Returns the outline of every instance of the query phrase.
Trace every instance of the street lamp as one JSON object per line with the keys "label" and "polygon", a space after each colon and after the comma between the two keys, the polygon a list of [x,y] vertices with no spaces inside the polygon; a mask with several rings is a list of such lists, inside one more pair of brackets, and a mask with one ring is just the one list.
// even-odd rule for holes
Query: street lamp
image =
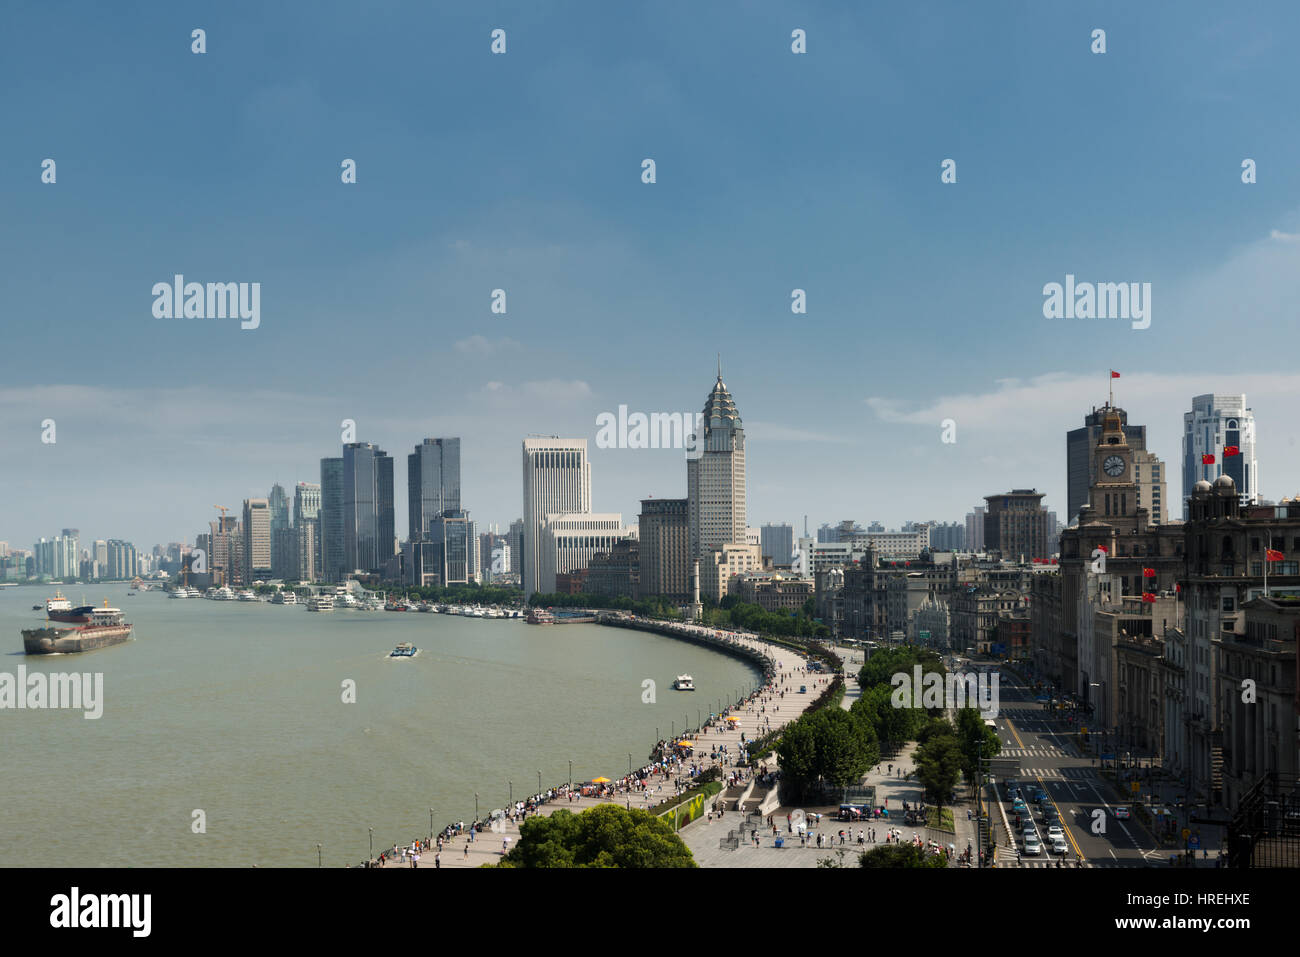
{"label": "street lamp", "polygon": [[569,790],[572,790],[572,761],[571,758],[568,762],[569,766],[569,774],[568,778],[569,786]]}
{"label": "street lamp", "polygon": [[477,823],[479,816],[479,796],[476,791],[474,795],[475,801],[475,810],[474,823]]}
{"label": "street lamp", "polygon": [[322,845],[319,843],[316,844],[318,851],[318,868],[322,867],[322,856],[321,858],[322,850]]}
{"label": "street lamp", "polygon": [[369,835],[370,851],[370,859],[373,860],[374,859],[373,850],[373,827],[368,828]]}
{"label": "street lamp", "polygon": [[628,763],[629,769],[628,774],[630,779],[632,771],[632,766],[631,768],[632,762],[631,755],[629,752],[628,757]]}
{"label": "street lamp", "polygon": [[511,808],[514,804],[513,799],[513,786],[512,781],[508,781],[509,791],[509,797]]}
{"label": "street lamp", "polygon": [[434,808],[431,806],[429,810],[430,814],[430,820],[429,841],[432,842],[433,838],[433,820]]}
{"label": "street lamp", "polygon": [[539,784],[538,791],[539,801],[542,793],[541,772],[539,768],[537,772],[538,776],[538,780]]}

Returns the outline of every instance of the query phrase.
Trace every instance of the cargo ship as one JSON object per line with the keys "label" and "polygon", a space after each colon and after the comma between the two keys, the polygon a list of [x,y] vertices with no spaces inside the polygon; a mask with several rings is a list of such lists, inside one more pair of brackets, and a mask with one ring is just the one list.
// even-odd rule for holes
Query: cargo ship
{"label": "cargo ship", "polygon": [[26,654],[80,653],[127,641],[133,635],[133,625],[123,622],[123,614],[119,609],[109,607],[106,600],[104,606],[92,610],[89,623],[75,628],[62,628],[46,627],[35,629],[23,629],[22,634]]}
{"label": "cargo ship", "polygon": [[91,622],[91,613],[95,610],[93,605],[83,605],[74,607],[68,599],[56,590],[56,597],[46,600],[45,611],[49,620],[67,623],[84,624]]}

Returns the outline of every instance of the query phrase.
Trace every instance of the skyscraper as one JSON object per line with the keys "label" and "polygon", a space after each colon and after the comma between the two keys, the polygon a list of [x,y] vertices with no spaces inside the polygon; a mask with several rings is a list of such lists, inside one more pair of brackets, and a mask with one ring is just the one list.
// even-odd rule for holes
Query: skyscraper
{"label": "skyscraper", "polygon": [[[1245,394],[1204,394],[1194,397],[1191,411],[1184,414],[1183,457],[1183,516],[1188,517],[1188,500],[1196,481],[1212,482],[1220,473],[1232,477],[1240,502],[1250,504],[1258,503],[1260,494],[1258,479],[1255,443],[1255,422],[1253,411],[1245,405]],[[1224,448],[1235,445],[1239,454],[1225,455]],[[1214,463],[1202,463],[1205,455],[1214,455]]]}
{"label": "skyscraper", "polygon": [[293,511],[293,524],[296,567],[292,577],[302,581],[314,581],[321,577],[322,563],[320,536],[321,484],[299,482],[295,488]]}
{"label": "skyscraper", "polygon": [[686,602],[691,595],[693,564],[689,557],[689,505],[687,499],[646,499],[641,501],[639,524],[640,545],[639,550],[639,576],[640,594],[648,597],[661,596],[677,602]]}
{"label": "skyscraper", "polygon": [[321,459],[321,493],[319,517],[320,549],[322,565],[318,572],[320,579],[327,582],[338,582],[343,580],[349,570],[344,555],[344,504],[343,457]]}
{"label": "skyscraper", "polygon": [[986,510],[986,506],[976,506],[972,512],[966,514],[966,535],[965,547],[967,551],[974,553],[980,553],[985,551],[985,533],[984,522]]}
{"label": "skyscraper", "polygon": [[429,522],[422,548],[415,549],[414,553],[421,556],[422,569],[426,575],[433,573],[433,583],[443,587],[478,581],[479,545],[475,532],[475,524],[470,518],[469,513],[459,509],[447,509]]}
{"label": "skyscraper", "polygon": [[296,564],[295,544],[291,531],[289,501],[285,489],[278,483],[274,483],[267,498],[270,516],[271,556],[271,576],[278,579],[290,579],[296,576]]}
{"label": "skyscraper", "polygon": [[778,524],[766,523],[761,527],[760,534],[761,555],[766,558],[771,558],[774,565],[786,565],[790,564],[793,551],[793,526],[784,523]]}
{"label": "skyscraper", "polygon": [[394,554],[394,511],[392,458],[372,443],[347,443],[343,449],[343,558],[347,573],[357,569],[382,575],[389,570]]}
{"label": "skyscraper", "polygon": [[984,497],[988,504],[985,519],[985,546],[987,550],[999,552],[1005,560],[1016,561],[1049,557],[1048,539],[1047,513],[1040,503],[1046,494],[1032,489],[1015,489],[1010,492]]}
{"label": "skyscraper", "polygon": [[408,514],[409,540],[418,541],[426,537],[430,522],[444,513],[461,509],[460,438],[425,438],[408,457]]}
{"label": "skyscraper", "polygon": [[745,439],[743,425],[734,401],[722,379],[719,367],[718,376],[704,406],[702,427],[704,435],[696,437],[697,454],[687,459],[690,546],[692,559],[703,559],[707,554],[727,544],[745,544],[747,526],[745,452]]}
{"label": "skyscraper", "polygon": [[525,596],[538,592],[541,563],[540,552],[543,528],[547,514],[585,513],[590,511],[590,470],[585,439],[525,438],[522,448],[524,528],[522,582]]}
{"label": "skyscraper", "polygon": [[520,575],[523,552],[524,530],[524,523],[522,519],[517,519],[510,524],[506,537],[509,554],[509,573],[513,575]]}
{"label": "skyscraper", "polygon": [[241,565],[244,574],[243,582],[246,586],[257,580],[264,580],[272,576],[272,548],[271,513],[268,498],[244,499],[243,506],[243,561]]}

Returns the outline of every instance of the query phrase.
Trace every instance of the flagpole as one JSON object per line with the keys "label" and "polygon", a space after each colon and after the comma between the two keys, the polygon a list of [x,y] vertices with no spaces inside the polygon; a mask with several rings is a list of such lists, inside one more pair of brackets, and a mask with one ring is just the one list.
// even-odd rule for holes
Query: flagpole
{"label": "flagpole", "polygon": [[[1267,571],[1269,563],[1268,558],[1268,551],[1266,551],[1264,566],[1264,597],[1267,598],[1268,594]],[[1267,549],[1271,551],[1271,530],[1267,532],[1268,538],[1268,544]]]}

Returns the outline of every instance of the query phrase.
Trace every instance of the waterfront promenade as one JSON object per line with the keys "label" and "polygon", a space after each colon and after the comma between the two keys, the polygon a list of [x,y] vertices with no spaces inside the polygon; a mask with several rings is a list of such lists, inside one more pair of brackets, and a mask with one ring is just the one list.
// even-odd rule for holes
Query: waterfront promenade
{"label": "waterfront promenade", "polygon": [[[608,782],[604,796],[558,795],[531,813],[549,814],[561,808],[577,812],[604,804],[645,809],[673,796],[691,783],[690,764],[720,767],[725,791],[727,775],[734,771],[749,781],[749,771],[739,759],[744,743],[787,725],[805,711],[835,676],[830,671],[808,673],[808,660],[791,649],[776,645],[751,635],[682,624],[664,628],[664,622],[647,623],[659,630],[747,649],[771,660],[772,679],[750,698],[709,721],[699,732],[688,735],[695,743],[692,756],[650,774],[643,789],[628,788],[624,777]],[[440,852],[436,840],[432,848],[419,852],[418,868],[473,867],[499,862],[506,848],[516,846],[519,836],[518,820],[498,819],[470,838],[468,821],[464,832],[445,838]],[[711,841],[716,851],[719,837],[742,818],[730,808],[719,821],[707,815],[682,827],[681,836],[692,850],[702,841]],[[753,866],[759,862],[736,856],[716,866]],[[411,867],[411,860],[393,859],[386,848],[384,867]],[[776,768],[775,754],[764,761],[769,770]],[[703,867],[710,863],[696,857]],[[808,690],[799,694],[801,684]]]}

